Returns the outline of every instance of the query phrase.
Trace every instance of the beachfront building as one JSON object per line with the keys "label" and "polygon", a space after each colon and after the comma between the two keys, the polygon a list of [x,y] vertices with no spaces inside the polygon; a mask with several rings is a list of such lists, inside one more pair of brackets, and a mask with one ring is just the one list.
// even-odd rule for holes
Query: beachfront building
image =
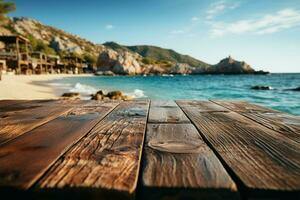
{"label": "beachfront building", "polygon": [[30,65],[29,49],[29,40],[26,38],[21,36],[17,36],[11,35],[13,36],[0,36],[0,40],[2,43],[0,51],[0,60],[5,60],[8,72],[9,71],[15,71],[16,74],[30,74],[32,73],[32,69]]}
{"label": "beachfront building", "polygon": [[4,60],[0,60],[0,82],[2,79],[2,73],[5,72],[6,72],[6,61]]}
{"label": "beachfront building", "polygon": [[50,65],[49,73],[54,74],[56,74],[61,73],[61,69],[59,67],[60,57],[56,55],[47,55],[47,63],[49,67]]}
{"label": "beachfront building", "polygon": [[0,71],[2,72],[6,72],[7,71],[6,60],[0,60]]}
{"label": "beachfront building", "polygon": [[63,59],[62,66],[63,64],[62,71],[64,73],[75,74],[79,74],[83,73],[85,68],[87,68],[87,64],[85,63],[83,59],[78,56],[74,55],[70,56],[65,56]]}
{"label": "beachfront building", "polygon": [[[2,59],[0,59],[0,78],[1,80],[1,75],[4,71],[4,73],[7,71],[6,60]],[[5,46],[6,45],[2,42],[0,42],[0,49],[3,49]]]}
{"label": "beachfront building", "polygon": [[42,74],[47,73],[48,69],[47,68],[47,58],[45,54],[41,52],[32,52],[31,55],[32,68],[33,68],[35,74]]}
{"label": "beachfront building", "polygon": [[42,52],[32,52],[31,55],[31,64],[35,74],[46,74],[51,73],[51,74],[55,73],[59,73],[58,67],[57,69],[59,57],[54,55],[48,55]]}
{"label": "beachfront building", "polygon": [[0,67],[4,70],[9,71],[16,74],[40,74],[57,73],[80,74],[88,71],[88,64],[79,56],[75,55],[71,55],[65,56],[61,60],[59,56],[53,55],[49,55],[42,52],[31,52],[30,43],[28,39],[22,36],[10,35],[12,36],[0,36]]}

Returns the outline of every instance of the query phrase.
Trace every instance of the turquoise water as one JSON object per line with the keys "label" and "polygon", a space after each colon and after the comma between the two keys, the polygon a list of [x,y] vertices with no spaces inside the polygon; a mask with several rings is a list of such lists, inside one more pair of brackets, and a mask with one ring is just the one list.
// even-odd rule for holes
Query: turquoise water
{"label": "turquoise water", "polygon": [[[211,99],[244,100],[282,111],[297,115],[300,115],[300,92],[292,91],[287,91],[286,89],[300,87],[300,74],[271,74],[269,75],[203,75],[181,76],[136,76],[94,77],[85,77],[65,78],[59,82],[68,86],[70,91],[75,91],[80,92],[86,95],[101,90],[107,91],[116,90],[120,90],[137,98],[164,99],[199,99],[204,100]],[[249,89],[255,85],[267,85],[272,87],[272,90],[259,91]]]}

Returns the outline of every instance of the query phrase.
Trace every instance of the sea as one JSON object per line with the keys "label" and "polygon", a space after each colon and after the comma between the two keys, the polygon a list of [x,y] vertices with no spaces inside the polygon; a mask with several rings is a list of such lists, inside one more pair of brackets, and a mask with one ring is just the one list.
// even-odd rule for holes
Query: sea
{"label": "sea", "polygon": [[[71,92],[80,92],[84,98],[90,98],[90,94],[96,93],[99,89],[105,92],[119,90],[138,99],[152,99],[175,100],[181,99],[206,100],[212,99],[233,100],[243,100],[281,111],[296,115],[300,115],[300,91],[292,91],[289,89],[300,87],[300,73],[287,74],[273,73],[275,74],[261,75],[176,75],[150,76],[100,76],[74,77],[61,79],[55,83]],[[250,87],[257,85],[271,86],[271,90],[254,90]]]}

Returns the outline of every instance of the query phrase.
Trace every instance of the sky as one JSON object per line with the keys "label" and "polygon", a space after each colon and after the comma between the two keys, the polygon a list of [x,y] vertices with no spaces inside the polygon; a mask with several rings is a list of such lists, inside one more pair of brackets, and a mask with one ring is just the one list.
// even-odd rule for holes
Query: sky
{"label": "sky", "polygon": [[273,72],[300,72],[300,0],[215,0],[92,0],[7,0],[16,3],[17,10],[8,16],[19,17],[23,16],[33,18],[47,25],[51,25],[82,37],[96,43],[103,43],[107,41],[113,41],[125,45],[153,45],[174,50],[183,54],[187,54],[210,64],[215,64],[229,55],[238,60],[245,61],[257,70],[261,69]]}

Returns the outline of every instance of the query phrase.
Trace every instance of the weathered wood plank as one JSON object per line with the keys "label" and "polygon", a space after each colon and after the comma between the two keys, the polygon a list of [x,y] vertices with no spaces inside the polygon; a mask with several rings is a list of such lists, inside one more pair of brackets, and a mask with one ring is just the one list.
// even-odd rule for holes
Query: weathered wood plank
{"label": "weathered wood plank", "polygon": [[0,145],[25,133],[47,122],[52,120],[65,113],[71,109],[70,103],[65,104],[60,101],[42,101],[44,102],[31,101],[33,102],[20,104],[10,106],[10,111],[2,112],[0,114]]}
{"label": "weathered wood plank", "polygon": [[231,101],[215,100],[211,100],[211,101],[216,103],[220,105],[221,103],[222,105],[222,106],[230,110],[237,112],[262,112],[260,113],[267,112],[271,112],[275,113],[276,112],[280,112],[269,108],[263,107],[259,105],[247,103],[246,101]]}
{"label": "weathered wood plank", "polygon": [[0,100],[0,113],[4,107],[20,103],[23,103],[27,101],[28,100]]}
{"label": "weathered wood plank", "polygon": [[204,143],[195,127],[191,124],[148,124],[143,157],[142,182],[142,186],[141,199],[229,199],[237,199],[238,197],[236,186],[219,161],[210,148]]}
{"label": "weathered wood plank", "polygon": [[171,100],[159,100],[155,99],[157,100],[151,100],[151,106],[154,107],[177,107],[177,103],[176,105],[175,101]]}
{"label": "weathered wood plank", "polygon": [[137,183],[141,155],[149,105],[149,101],[130,101],[123,102],[112,112],[108,115],[98,124],[92,129],[90,133],[70,149],[49,171],[37,185],[36,189],[42,191],[61,191],[70,198],[77,198],[73,192],[69,192],[81,187],[81,195],[85,195],[85,198],[112,199],[126,199],[134,197]]}
{"label": "weathered wood plank", "polygon": [[119,103],[101,103],[93,102],[93,103],[81,106],[73,109],[69,112],[49,122],[30,131],[15,139],[4,144],[0,148],[0,188],[10,188],[27,189],[35,183],[45,172],[69,147],[80,139],[85,135],[108,113]]}
{"label": "weathered wood plank", "polygon": [[263,197],[267,196],[276,197],[278,193],[275,191],[280,191],[286,195],[286,199],[290,198],[295,199],[299,197],[300,185],[300,147],[298,143],[243,116],[234,112],[203,112],[201,113],[197,111],[197,105],[188,107],[184,106],[185,102],[177,101],[179,105],[194,123],[204,137],[233,172],[246,188],[246,195]]}
{"label": "weathered wood plank", "polygon": [[289,114],[273,110],[256,105],[245,102],[236,102],[216,101],[212,101],[233,111],[235,111],[242,115],[255,121],[266,127],[278,132],[295,141],[300,143],[300,117],[289,115]]}
{"label": "weathered wood plank", "polygon": [[2,114],[6,112],[14,112],[31,109],[34,108],[43,106],[43,104],[51,102],[57,102],[59,101],[51,100],[4,100],[3,99],[4,103],[0,104],[0,114]]}
{"label": "weathered wood plank", "polygon": [[188,119],[182,111],[177,105],[174,101],[161,101],[163,100],[157,101],[159,100],[152,100],[151,103],[150,107],[148,123],[189,123],[189,121]]}
{"label": "weathered wood plank", "polygon": [[206,101],[191,100],[185,101],[184,100],[180,101],[181,105],[181,106],[187,107],[190,107],[196,109],[195,111],[200,112],[221,112],[228,111],[228,109],[218,105],[214,104],[210,103],[212,102]]}

